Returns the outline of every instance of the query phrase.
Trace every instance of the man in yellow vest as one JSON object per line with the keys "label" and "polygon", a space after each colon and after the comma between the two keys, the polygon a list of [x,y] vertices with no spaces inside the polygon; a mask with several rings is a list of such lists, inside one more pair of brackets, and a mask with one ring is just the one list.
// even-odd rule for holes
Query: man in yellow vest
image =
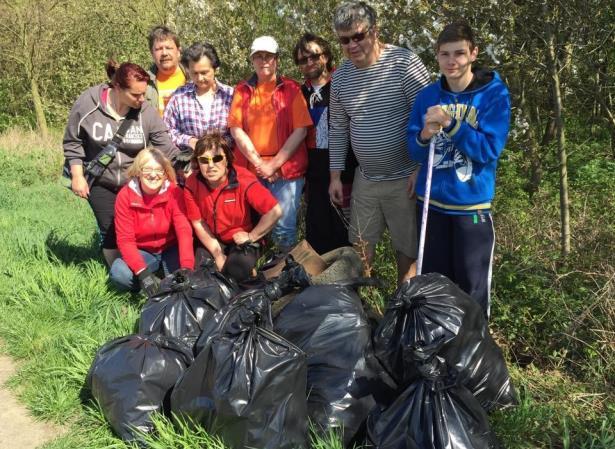
{"label": "man in yellow vest", "polygon": [[156,108],[162,117],[165,107],[175,90],[185,84],[187,77],[183,68],[180,63],[181,48],[178,36],[171,30],[165,26],[156,26],[150,32],[148,39],[149,47],[154,63],[149,71],[150,79],[145,96],[147,100]]}

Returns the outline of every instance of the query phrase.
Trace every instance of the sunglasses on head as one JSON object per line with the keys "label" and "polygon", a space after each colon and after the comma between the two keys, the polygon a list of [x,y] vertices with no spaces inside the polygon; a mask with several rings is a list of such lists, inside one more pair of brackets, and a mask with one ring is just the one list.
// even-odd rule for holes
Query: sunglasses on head
{"label": "sunglasses on head", "polygon": [[352,41],[356,43],[363,41],[367,35],[368,35],[372,28],[368,28],[366,31],[353,34],[352,36],[338,36],[338,41],[343,45],[347,45]]}
{"label": "sunglasses on head", "polygon": [[218,163],[224,160],[224,155],[220,154],[211,157],[205,156],[200,156],[197,158],[199,163],[207,165],[211,162],[216,163]]}
{"label": "sunglasses on head", "polygon": [[319,60],[323,53],[312,53],[305,57],[299,58],[297,60],[298,65],[303,65],[307,64],[308,60],[313,63]]}

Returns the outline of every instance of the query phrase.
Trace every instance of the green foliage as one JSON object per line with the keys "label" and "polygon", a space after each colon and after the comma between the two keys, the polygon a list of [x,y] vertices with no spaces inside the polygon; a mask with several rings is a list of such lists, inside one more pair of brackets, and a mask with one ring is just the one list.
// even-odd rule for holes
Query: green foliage
{"label": "green foliage", "polygon": [[0,162],[7,168],[0,176],[0,185],[8,201],[0,201],[0,233],[5,242],[0,249],[0,316],[0,335],[9,354],[24,361],[22,369],[12,381],[13,385],[26,385],[21,394],[36,415],[62,422],[79,410],[81,402],[79,394],[95,350],[104,342],[112,337],[122,335],[131,330],[136,319],[136,306],[106,288],[106,269],[100,260],[94,259],[94,223],[86,203],[77,201],[57,184],[59,161],[59,153],[40,148],[31,148],[20,154],[0,150]]}
{"label": "green foliage", "polygon": [[[0,8],[0,21],[6,34],[12,37],[0,45],[7,62],[0,62],[3,79],[0,83],[0,93],[8,92],[0,106],[0,126],[11,117],[23,117],[30,125],[35,123],[30,92],[30,78],[36,73],[48,121],[63,127],[70,107],[79,93],[87,87],[105,80],[104,63],[110,55],[121,61],[128,60],[147,66],[152,62],[145,42],[149,29],[156,24],[167,24],[177,31],[184,47],[204,39],[215,45],[223,63],[218,78],[232,85],[250,74],[251,68],[247,58],[249,46],[254,37],[263,34],[273,35],[281,45],[281,72],[296,77],[300,75],[293,63],[291,52],[300,35],[307,30],[321,35],[330,41],[338,63],[343,59],[332,29],[332,15],[338,0],[235,0],[136,0],[128,3],[117,0],[89,0],[82,5],[70,0],[28,0],[13,2],[2,0],[6,8]],[[524,124],[532,124],[530,143],[536,146],[550,107],[550,83],[544,65],[534,63],[545,59],[543,6],[536,2],[522,3],[510,1],[490,2],[479,1],[375,0],[370,2],[378,14],[379,33],[384,42],[409,47],[419,55],[435,75],[437,71],[433,49],[435,38],[445,24],[460,17],[468,19],[475,29],[480,49],[478,64],[498,68],[511,87],[516,108],[514,126],[522,137],[527,130]],[[613,109],[609,95],[612,90],[606,73],[612,72],[613,54],[612,35],[600,35],[613,21],[613,8],[593,0],[589,2],[573,2],[568,5],[570,11],[596,11],[593,15],[575,14],[584,19],[561,25],[571,42],[561,42],[561,58],[571,53],[574,57],[569,66],[575,69],[561,72],[567,87],[583,95],[569,95],[570,101],[580,106],[592,123],[611,126],[604,108]],[[562,19],[554,13],[545,19],[555,22]],[[606,98],[608,105],[600,105],[596,95]],[[604,72],[604,77],[596,76],[596,66]],[[500,13],[503,9],[510,13],[504,18]]]}
{"label": "green foliage", "polygon": [[0,96],[3,100],[0,106],[0,134],[13,127],[30,128],[35,125],[35,121],[31,111],[26,106],[25,102],[22,101],[24,96],[27,95],[23,90],[20,82],[18,78],[3,74],[0,78]]}
{"label": "green foliage", "polygon": [[[539,447],[582,447],[609,448],[608,441],[613,441],[614,436],[612,428],[608,428],[609,423],[613,423],[613,414],[607,410],[602,416],[603,406],[600,402],[600,397],[587,392],[581,385],[572,382],[557,371],[538,370],[532,365],[522,371],[512,368],[511,374],[519,393],[519,405],[515,408],[496,412],[489,417],[499,439],[504,442],[507,449],[519,449]],[[588,429],[596,429],[589,432]]]}
{"label": "green foliage", "polygon": [[610,331],[615,320],[613,311],[614,291],[613,283],[615,243],[612,237],[615,230],[615,215],[612,209],[614,198],[615,179],[612,175],[615,166],[612,161],[600,157],[604,152],[603,142],[579,143],[571,141],[569,163],[570,178],[571,224],[573,235],[572,254],[568,259],[562,259],[557,248],[559,225],[559,199],[554,193],[559,188],[557,176],[546,176],[541,189],[531,197],[523,189],[522,155],[513,148],[508,157],[503,159],[498,174],[498,194],[496,198],[496,262],[494,272],[494,291],[493,324],[508,343],[511,356],[521,364],[536,363],[543,365],[565,366],[581,379],[601,383],[615,375],[614,353]]}
{"label": "green foliage", "polygon": [[226,447],[220,439],[207,433],[203,428],[195,424],[189,424],[179,419],[172,421],[160,415],[156,415],[153,420],[155,429],[155,435],[144,435],[144,440],[150,449],[171,449],[198,448],[225,449]]}

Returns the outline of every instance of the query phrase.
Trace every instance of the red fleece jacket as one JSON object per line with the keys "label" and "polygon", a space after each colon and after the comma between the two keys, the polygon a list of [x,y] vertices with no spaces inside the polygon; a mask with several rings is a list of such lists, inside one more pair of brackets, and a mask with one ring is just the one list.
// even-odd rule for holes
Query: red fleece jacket
{"label": "red fleece jacket", "polygon": [[137,180],[133,179],[122,188],[117,196],[115,206],[115,224],[118,248],[123,259],[134,273],[139,273],[147,266],[138,250],[142,250],[152,253],[160,253],[178,242],[180,264],[182,268],[194,269],[194,258],[192,234],[192,228],[186,216],[185,207],[182,190],[171,183],[167,181],[159,193],[153,196],[143,195]]}
{"label": "red fleece jacket", "polygon": [[210,188],[198,170],[187,178],[184,193],[188,219],[192,221],[204,220],[216,238],[225,244],[233,244],[233,235],[240,231],[250,232],[254,226],[251,219],[250,207],[263,216],[278,204],[274,196],[259,182],[254,174],[242,167],[232,167],[228,173],[228,179],[224,184],[214,189]]}

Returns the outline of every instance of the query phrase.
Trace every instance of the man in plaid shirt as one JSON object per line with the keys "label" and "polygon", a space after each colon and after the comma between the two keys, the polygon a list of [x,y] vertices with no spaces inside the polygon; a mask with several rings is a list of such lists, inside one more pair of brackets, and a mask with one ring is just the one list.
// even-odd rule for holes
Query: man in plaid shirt
{"label": "man in plaid shirt", "polygon": [[187,67],[191,82],[177,89],[170,100],[165,110],[164,121],[169,129],[173,143],[184,151],[193,151],[198,139],[210,132],[217,131],[223,134],[229,135],[227,120],[233,96],[233,88],[218,81],[215,75],[220,64],[216,50],[212,45],[195,43],[182,54],[182,64]]}

